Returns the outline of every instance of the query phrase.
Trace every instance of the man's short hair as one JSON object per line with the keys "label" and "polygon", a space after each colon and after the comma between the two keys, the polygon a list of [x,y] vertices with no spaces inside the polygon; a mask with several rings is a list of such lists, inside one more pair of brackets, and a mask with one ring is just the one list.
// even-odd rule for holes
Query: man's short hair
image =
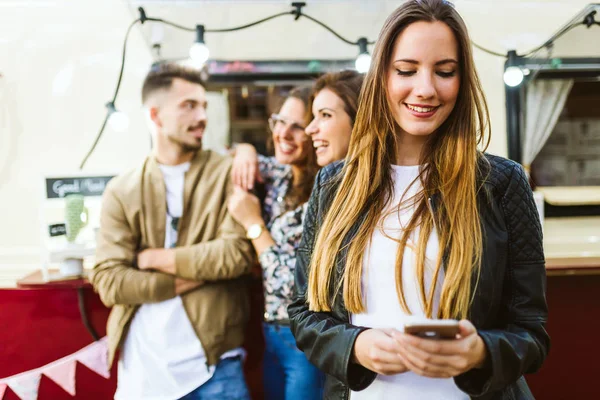
{"label": "man's short hair", "polygon": [[189,82],[198,84],[204,87],[204,83],[201,77],[199,70],[173,63],[158,63],[153,65],[150,71],[144,81],[142,89],[142,103],[145,104],[148,98],[154,93],[161,90],[168,90],[171,86],[174,79],[178,78]]}

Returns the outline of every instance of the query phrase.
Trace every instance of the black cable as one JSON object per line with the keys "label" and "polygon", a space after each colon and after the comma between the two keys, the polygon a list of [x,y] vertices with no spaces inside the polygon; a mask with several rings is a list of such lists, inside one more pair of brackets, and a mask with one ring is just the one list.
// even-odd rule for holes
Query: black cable
{"label": "black cable", "polygon": [[[592,16],[596,13],[591,13],[581,22],[575,23],[565,28],[552,38],[540,45],[520,56],[521,57],[528,57],[540,50],[548,47],[552,45],[554,41],[568,32],[574,28],[581,25],[586,25],[588,28],[595,24],[600,25],[600,23],[594,20]],[[472,45],[480,50],[492,55],[507,58],[507,55],[489,50],[483,47],[472,41],[471,40]]]}
{"label": "black cable", "polygon": [[526,53],[523,57],[526,57],[531,55],[543,48],[551,46],[557,39],[565,34],[577,26],[584,25],[589,28],[593,25],[599,25],[600,27],[600,22],[595,21],[596,10],[593,10],[585,16],[581,22],[574,23],[567,27],[563,29],[556,34],[552,38],[548,40],[543,44],[533,49]]}
{"label": "black cable", "polygon": [[251,23],[244,25],[236,27],[231,28],[215,29],[206,29],[205,32],[230,32],[245,29],[259,24],[281,16],[288,15],[294,15],[294,11],[287,11],[289,12],[284,12],[273,15]]}
{"label": "black cable", "polygon": [[[235,27],[230,28],[214,29],[205,29],[205,32],[215,33],[230,32],[241,30],[263,23],[270,20],[282,16],[295,14],[293,10],[272,15],[268,17],[243,25]],[[146,21],[160,22],[178,29],[191,32],[196,32],[196,27],[192,28],[186,27],[170,21],[158,18],[147,18]]]}
{"label": "black cable", "polygon": [[578,26],[583,25],[586,23],[584,22],[581,22],[570,25],[567,28],[563,30],[555,37],[551,39],[550,39],[541,45],[525,53],[522,57],[527,57],[535,53],[543,48],[550,46],[554,41],[574,28]]}
{"label": "black cable", "polygon": [[[358,40],[357,42],[353,42],[345,38],[340,35],[327,25],[316,19],[300,11],[300,15],[305,17],[310,20],[311,20],[324,28],[333,34],[341,40],[346,43],[352,45],[358,45]],[[369,44],[373,44],[376,42],[366,42]]]}
{"label": "black cable", "polygon": [[121,66],[118,79],[117,84],[114,95],[112,99],[112,103],[115,103],[123,76],[125,61],[127,41],[128,41],[128,37],[132,28],[139,22],[141,22],[141,19],[137,19],[131,23],[126,33],[125,39],[123,44],[122,55]]}
{"label": "black cable", "polygon": [[565,34],[574,28],[582,25],[586,25],[588,29],[595,24],[600,26],[599,22],[595,21],[595,16],[597,12],[594,10],[587,14],[581,22],[574,23],[568,26],[560,31],[551,38],[541,45],[525,53],[522,57],[527,57],[535,53],[543,48],[551,46],[557,39]]}
{"label": "black cable", "polygon": [[[344,42],[351,45],[358,45],[358,42],[353,42],[341,36],[330,27],[317,19],[306,14],[301,11],[297,12],[294,10],[285,12],[272,15],[262,19],[240,26],[230,28],[214,29],[205,29],[205,32],[214,33],[232,32],[245,29],[265,22],[278,17],[288,15],[303,16],[323,27]],[[191,28],[180,25],[170,21],[158,18],[146,18],[147,21],[161,22],[165,24],[185,31],[194,32],[196,31],[195,27]],[[371,41],[367,44],[374,45],[375,41]]]}
{"label": "black cable", "polygon": [[194,26],[194,28],[190,28],[177,24],[173,22],[158,18],[147,18],[146,20],[148,21],[164,23],[165,24],[176,28],[182,30],[191,32],[195,32],[196,30]]}
{"label": "black cable", "polygon": [[[124,41],[123,46],[122,53],[121,66],[116,87],[111,103],[115,103],[120,87],[123,75],[124,70],[126,51],[127,41],[131,30],[137,23],[142,21],[142,19],[137,19],[132,22],[127,30]],[[80,165],[79,169],[83,169],[87,161],[95,149],[102,135],[111,113],[110,109],[106,115],[103,123],[92,146],[84,158]]]}
{"label": "black cable", "polygon": [[473,41],[471,41],[472,45],[482,51],[489,54],[500,57],[507,58],[507,55],[487,49],[479,45]]}
{"label": "black cable", "polygon": [[110,116],[110,112],[107,112],[103,123],[99,131],[93,144],[81,163],[79,167],[80,170],[83,169],[88,159],[91,155],[95,149],[99,141],[106,126],[108,120]]}
{"label": "black cable", "polygon": [[551,57],[551,49],[553,45],[555,40],[559,38],[568,32],[572,29],[580,25],[587,25],[588,29],[591,25],[589,22],[588,18],[591,18],[593,24],[593,16],[596,12],[594,11],[584,18],[583,22],[573,24],[560,31],[555,35],[554,39],[549,39],[543,44],[531,50],[521,57],[528,57],[533,55],[545,47],[548,51],[548,54],[535,64],[533,70],[533,74],[529,78],[530,80],[534,80],[539,72],[540,72],[540,68],[543,62],[547,62]]}

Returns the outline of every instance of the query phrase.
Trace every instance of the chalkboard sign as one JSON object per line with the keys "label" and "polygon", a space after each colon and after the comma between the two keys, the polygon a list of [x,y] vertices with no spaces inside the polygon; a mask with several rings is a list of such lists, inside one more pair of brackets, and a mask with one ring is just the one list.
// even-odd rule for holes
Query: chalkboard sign
{"label": "chalkboard sign", "polygon": [[60,223],[56,224],[53,224],[49,225],[49,236],[52,237],[66,235],[66,224],[64,223]]}
{"label": "chalkboard sign", "polygon": [[70,194],[79,194],[85,196],[102,196],[107,184],[114,176],[85,176],[83,177],[46,178],[46,195],[48,199],[59,198],[63,198]]}

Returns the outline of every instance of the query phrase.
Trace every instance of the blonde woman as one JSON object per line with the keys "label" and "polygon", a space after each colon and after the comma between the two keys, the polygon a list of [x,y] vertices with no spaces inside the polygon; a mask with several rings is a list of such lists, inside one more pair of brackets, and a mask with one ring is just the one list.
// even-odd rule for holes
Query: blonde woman
{"label": "blonde woman", "polygon": [[[388,17],[381,31],[365,82],[346,160],[324,167],[317,176],[305,219],[302,239],[297,252],[295,297],[288,310],[297,345],[314,365],[327,374],[324,397],[328,399],[494,399],[533,399],[522,374],[539,370],[549,350],[549,338],[544,328],[547,316],[545,297],[545,269],[541,229],[527,176],[517,163],[481,152],[477,146],[486,147],[489,137],[487,105],[474,67],[469,36],[463,20],[449,2],[441,0],[408,0]],[[414,318],[459,319],[459,332],[454,339],[435,340],[402,333],[404,324]]]}

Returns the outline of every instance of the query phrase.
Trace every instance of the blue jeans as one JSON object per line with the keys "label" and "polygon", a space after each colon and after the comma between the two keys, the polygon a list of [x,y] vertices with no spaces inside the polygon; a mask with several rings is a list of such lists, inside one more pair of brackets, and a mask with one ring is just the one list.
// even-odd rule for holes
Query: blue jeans
{"label": "blue jeans", "polygon": [[275,324],[264,323],[265,349],[263,368],[265,400],[315,400],[323,398],[324,374],[308,361],[304,354],[296,347],[296,343],[289,327]]}
{"label": "blue jeans", "polygon": [[204,384],[180,399],[181,400],[250,400],[250,396],[245,381],[241,357],[233,357],[220,360],[215,369],[213,376]]}

